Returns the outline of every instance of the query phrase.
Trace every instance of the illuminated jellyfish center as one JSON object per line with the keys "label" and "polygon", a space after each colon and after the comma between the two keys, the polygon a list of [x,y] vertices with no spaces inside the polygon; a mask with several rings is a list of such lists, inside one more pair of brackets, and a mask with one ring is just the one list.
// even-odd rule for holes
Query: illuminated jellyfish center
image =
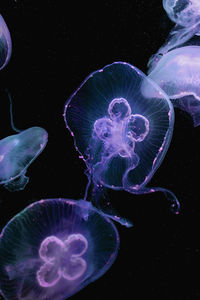
{"label": "illuminated jellyfish center", "polygon": [[88,247],[88,243],[86,238],[81,234],[70,234],[67,239],[63,241],[55,236],[50,236],[44,239],[40,247],[39,251],[39,255],[43,262],[43,264],[37,272],[37,279],[40,286],[45,287],[50,287],[56,285],[61,278],[71,281],[75,280],[81,277],[85,273],[87,266],[86,261],[81,257],[86,251]]}
{"label": "illuminated jellyfish center", "polygon": [[103,141],[105,150],[103,155],[109,158],[118,155],[122,157],[132,157],[135,153],[134,154],[135,143],[143,141],[147,135],[149,131],[149,121],[143,116],[139,114],[131,114],[131,108],[127,100],[123,98],[116,98],[111,101],[109,105],[108,110],[109,117],[104,117],[96,120],[94,124],[94,133],[99,139]]}

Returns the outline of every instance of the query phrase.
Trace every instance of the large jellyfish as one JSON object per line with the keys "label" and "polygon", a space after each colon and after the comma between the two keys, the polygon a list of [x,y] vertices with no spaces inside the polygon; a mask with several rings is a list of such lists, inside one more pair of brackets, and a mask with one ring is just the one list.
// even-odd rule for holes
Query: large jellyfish
{"label": "large jellyfish", "polygon": [[52,300],[63,300],[69,297],[100,277],[109,269],[115,260],[117,255],[119,244],[119,236],[117,230],[112,221],[93,207],[90,202],[82,200],[77,201],[65,199],[46,199],[32,204],[9,221],[3,230],[0,236],[0,293],[8,300],[16,299],[21,300],[45,299]]}
{"label": "large jellyfish", "polygon": [[148,64],[150,73],[153,70],[160,59],[166,53],[171,50],[175,48],[179,47],[191,39],[195,35],[200,35],[200,0],[163,0],[163,6],[168,15],[169,18],[176,24],[170,33],[168,38],[165,44],[160,48],[156,54],[151,57]]}
{"label": "large jellyfish", "polygon": [[48,134],[44,128],[38,127],[32,127],[22,131],[18,130],[14,125],[12,115],[12,102],[11,97],[9,91],[8,94],[10,102],[10,107],[11,125],[14,130],[20,133],[6,137],[0,140],[0,185],[4,185],[5,188],[11,191],[23,190],[30,179],[26,176],[25,176],[27,169],[30,165],[44,149],[48,140]]}
{"label": "large jellyfish", "polygon": [[[163,56],[156,66],[154,70],[147,76],[157,83],[166,93],[168,95],[174,106],[179,108],[189,113],[193,119],[194,126],[200,125],[200,46],[186,46],[171,51]],[[155,93],[156,91],[149,88],[149,84],[144,83],[143,88],[143,92],[146,97],[159,97],[159,93]]]}
{"label": "large jellyfish", "polygon": [[[112,189],[119,190],[123,189],[134,194],[149,193],[157,191],[161,191],[165,192],[172,204],[173,209],[177,212],[179,208],[178,201],[173,193],[163,188],[158,187],[154,188],[147,187],[147,184],[161,163],[169,146],[173,130],[174,118],[174,114],[173,107],[166,94],[152,81],[145,76],[141,71],[129,64],[124,62],[116,62],[97,71],[88,76],[80,86],[72,95],[66,103],[64,111],[64,116],[67,127],[74,138],[75,146],[84,160],[87,166],[87,173],[89,180],[93,183],[95,187],[104,186]],[[152,97],[144,96],[141,91],[141,87],[144,80],[148,82],[151,89],[155,91],[156,95],[159,94],[159,99]]]}
{"label": "large jellyfish", "polygon": [[7,26],[2,16],[0,14],[0,70],[4,68],[7,64],[10,58],[12,50],[12,44],[10,34]]}

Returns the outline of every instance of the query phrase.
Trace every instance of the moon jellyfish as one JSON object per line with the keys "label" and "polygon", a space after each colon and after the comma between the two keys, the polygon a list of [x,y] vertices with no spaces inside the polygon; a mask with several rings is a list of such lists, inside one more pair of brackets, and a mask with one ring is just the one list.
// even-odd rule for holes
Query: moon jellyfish
{"label": "moon jellyfish", "polygon": [[173,49],[179,47],[191,39],[195,35],[200,35],[200,0],[163,0],[163,6],[169,17],[176,25],[175,26],[170,33],[168,38],[165,44],[158,50],[157,54],[153,55],[150,59],[148,64],[150,73],[155,67],[157,63],[164,54]]}
{"label": "moon jellyfish", "polygon": [[32,204],[9,221],[3,230],[0,236],[0,290],[2,295],[8,300],[15,299],[34,299],[63,300],[69,297],[100,277],[109,269],[115,260],[117,255],[119,244],[119,236],[117,230],[112,221],[93,207],[90,202],[82,200],[77,201],[65,199],[46,199]]}
{"label": "moon jellyfish", "polygon": [[10,34],[7,26],[2,16],[0,14],[0,69],[3,69],[7,64],[10,58],[12,50],[12,44]]}
{"label": "moon jellyfish", "polygon": [[10,191],[23,190],[30,179],[26,176],[25,176],[27,169],[30,165],[43,150],[45,147],[47,142],[48,136],[47,132],[43,128],[37,127],[32,127],[26,130],[25,130],[18,134],[12,135],[0,140],[0,184]]}
{"label": "moon jellyfish", "polygon": [[[96,187],[102,186],[117,190],[125,190],[134,194],[148,193],[160,191],[164,192],[172,203],[173,210],[178,211],[179,207],[178,201],[173,193],[163,188],[158,187],[154,188],[149,188],[146,186],[161,163],[169,146],[173,130],[174,118],[174,114],[173,107],[167,96],[153,81],[148,78],[139,70],[128,63],[120,62],[116,62],[97,71],[88,76],[80,86],[72,95],[66,103],[64,111],[64,116],[67,128],[69,129],[74,139],[76,149],[84,160],[87,166],[87,172],[89,181]],[[148,82],[151,88],[159,95],[159,99],[152,97],[147,97],[142,94],[141,87],[144,80]]]}
{"label": "moon jellyfish", "polygon": [[14,126],[12,111],[12,101],[11,96],[8,90],[6,89],[10,103],[10,116],[12,129],[19,134],[12,135],[0,140],[0,185],[4,184],[4,187],[10,191],[23,190],[30,179],[26,176],[25,176],[27,169],[30,165],[36,158],[44,149],[48,140],[48,134],[45,129],[36,126],[22,131],[18,129]]}
{"label": "moon jellyfish", "polygon": [[[179,108],[189,113],[193,119],[194,126],[200,125],[200,46],[187,46],[185,47],[179,48],[171,51],[162,57],[153,71],[149,74],[149,78],[150,78],[154,81],[164,90],[171,100],[174,106]],[[150,90],[148,84],[146,88],[144,84],[143,93],[147,96],[159,97],[159,94],[156,95],[155,90]]]}
{"label": "moon jellyfish", "polygon": [[[200,4],[199,0],[163,0],[163,6],[168,15],[168,16],[172,21],[173,22],[182,26],[183,27],[191,27],[195,26],[200,23]],[[200,28],[197,28],[197,33],[200,33]]]}

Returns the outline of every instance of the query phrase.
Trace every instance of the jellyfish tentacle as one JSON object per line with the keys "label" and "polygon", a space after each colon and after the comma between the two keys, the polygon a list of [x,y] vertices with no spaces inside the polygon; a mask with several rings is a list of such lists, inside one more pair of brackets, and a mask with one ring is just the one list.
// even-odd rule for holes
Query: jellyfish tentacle
{"label": "jellyfish tentacle", "polygon": [[175,214],[179,214],[180,210],[180,203],[177,198],[173,192],[165,188],[161,187],[145,187],[141,189],[136,190],[136,189],[133,190],[129,187],[128,189],[126,186],[125,190],[130,193],[137,194],[135,195],[144,194],[150,194],[156,192],[160,192],[164,193],[165,196],[170,203],[170,207],[171,211]]}
{"label": "jellyfish tentacle", "polygon": [[19,133],[23,130],[21,130],[15,127],[13,119],[13,103],[11,95],[8,89],[6,87],[5,92],[7,93],[10,104],[10,116],[11,126],[14,131],[18,133]]}

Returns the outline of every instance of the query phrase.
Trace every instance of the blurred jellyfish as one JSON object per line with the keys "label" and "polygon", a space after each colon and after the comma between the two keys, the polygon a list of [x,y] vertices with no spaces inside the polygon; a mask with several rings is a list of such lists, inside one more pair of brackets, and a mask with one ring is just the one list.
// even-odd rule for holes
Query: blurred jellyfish
{"label": "blurred jellyfish", "polygon": [[10,191],[23,190],[30,179],[26,176],[25,176],[27,169],[30,165],[43,150],[45,147],[47,142],[48,136],[47,132],[43,128],[37,127],[32,127],[26,130],[25,130],[18,134],[12,135],[0,140],[0,184]]}
{"label": "blurred jellyfish", "polygon": [[149,69],[149,74],[153,70],[160,59],[165,54],[169,51],[182,45],[192,38],[195,35],[200,35],[200,0],[163,0],[163,6],[169,17],[176,24],[170,33],[168,38],[165,44],[159,49],[157,53],[150,58],[148,65]]}
{"label": "blurred jellyfish", "polygon": [[[194,126],[200,125],[200,46],[186,46],[171,51],[162,57],[156,66],[154,70],[147,76],[157,83],[166,93],[168,95],[174,106],[179,108],[189,113],[193,119]],[[143,89],[143,94],[147,97],[159,97],[159,93],[155,93],[155,90],[149,88],[149,85],[144,82]]]}
{"label": "blurred jellyfish", "polygon": [[8,91],[8,94],[11,106],[10,107],[11,123],[12,129],[20,133],[13,135],[9,136],[0,140],[0,185],[4,185],[5,188],[11,191],[23,190],[30,179],[26,176],[25,176],[27,169],[30,165],[36,158],[44,149],[46,145],[48,138],[48,134],[44,128],[38,127],[32,127],[28,129],[21,131],[17,129],[14,125],[12,115],[12,104],[11,97]]}
{"label": "blurred jellyfish", "polygon": [[2,16],[0,14],[0,70],[4,68],[7,64],[10,58],[12,50],[12,44],[10,34],[7,26]]}
{"label": "blurred jellyfish", "polygon": [[198,0],[163,0],[163,6],[168,15],[168,16],[172,21],[173,22],[182,26],[183,27],[195,27],[196,29],[196,34],[200,34],[200,27],[198,27],[198,26],[200,22],[200,1]]}
{"label": "blurred jellyfish", "polygon": [[[179,206],[178,201],[173,193],[163,188],[158,187],[154,188],[149,188],[146,186],[161,163],[169,146],[173,130],[174,118],[174,114],[173,107],[166,94],[152,81],[145,76],[141,71],[127,63],[121,62],[116,62],[101,69],[88,76],[80,86],[72,95],[66,103],[64,111],[64,116],[67,128],[69,129],[74,139],[76,150],[80,153],[86,164],[89,183],[92,182],[97,189],[102,186],[117,190],[125,190],[134,194],[149,193],[159,191],[164,192],[172,203],[172,206],[177,213]],[[141,93],[141,86],[144,79],[149,82],[150,88],[159,94],[159,99],[145,96]]]}
{"label": "blurred jellyfish", "polygon": [[119,244],[119,236],[117,230],[112,221],[93,207],[89,202],[81,200],[77,201],[64,199],[46,199],[32,204],[9,221],[3,230],[0,236],[0,293],[7,299],[36,299],[63,300],[69,297],[100,277],[109,269],[115,260],[117,255]]}

